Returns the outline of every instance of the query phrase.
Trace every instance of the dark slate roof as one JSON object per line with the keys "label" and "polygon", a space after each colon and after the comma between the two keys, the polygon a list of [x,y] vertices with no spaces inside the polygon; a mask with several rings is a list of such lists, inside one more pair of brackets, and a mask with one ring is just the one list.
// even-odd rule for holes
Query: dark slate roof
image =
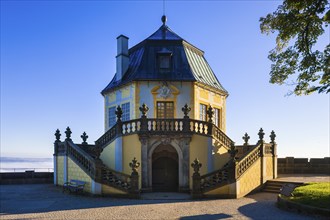
{"label": "dark slate roof", "polygon": [[168,26],[164,24],[164,25],[161,26],[157,31],[147,38],[147,40],[183,40],[183,39],[171,30]]}
{"label": "dark slate roof", "polygon": [[[116,74],[107,86],[101,93],[104,94],[120,86],[133,81],[147,81],[145,80],[153,81],[196,81],[222,91],[227,94],[227,92],[220,83],[204,57],[204,52],[186,41],[175,33],[167,26],[164,23],[158,30],[146,39],[133,47],[129,49],[129,68],[120,81],[116,81]],[[160,72],[157,67],[157,54],[162,51],[172,51],[172,68],[170,72]]]}

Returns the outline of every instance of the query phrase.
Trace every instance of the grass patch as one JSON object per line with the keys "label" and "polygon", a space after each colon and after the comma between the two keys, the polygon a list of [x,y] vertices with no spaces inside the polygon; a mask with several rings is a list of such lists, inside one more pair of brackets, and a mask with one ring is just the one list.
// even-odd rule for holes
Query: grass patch
{"label": "grass patch", "polygon": [[293,192],[294,196],[289,198],[291,201],[303,204],[320,208],[323,208],[330,209],[330,182],[326,182],[324,183],[309,183],[303,186],[297,187]]}

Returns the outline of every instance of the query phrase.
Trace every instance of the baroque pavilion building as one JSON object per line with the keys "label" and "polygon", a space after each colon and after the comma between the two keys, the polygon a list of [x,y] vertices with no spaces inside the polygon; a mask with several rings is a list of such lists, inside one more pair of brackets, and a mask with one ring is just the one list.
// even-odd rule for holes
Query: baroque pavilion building
{"label": "baroque pavilion building", "polygon": [[169,191],[190,192],[193,197],[216,197],[237,198],[263,186],[266,181],[277,177],[275,132],[271,133],[271,143],[265,143],[263,130],[258,131],[259,141],[254,144],[248,144],[249,136],[244,135],[244,145],[236,145],[226,134],[226,100],[228,92],[219,81],[204,56],[204,52],[179,36],[166,25],[166,17],[162,16],[162,26],[146,39],[131,48],[128,47],[128,37],[121,35],[117,38],[116,72],[112,80],[101,92],[104,98],[104,123],[105,133],[93,144],[87,144],[87,134],[82,135],[83,142],[79,144],[72,142],[70,127],[65,131],[66,139],[61,142],[59,129],[55,132],[56,140],[54,146],[54,184],[62,185],[71,180],[79,180],[85,182],[84,191],[93,194],[108,194],[118,196],[139,197],[140,193],[154,191]]}

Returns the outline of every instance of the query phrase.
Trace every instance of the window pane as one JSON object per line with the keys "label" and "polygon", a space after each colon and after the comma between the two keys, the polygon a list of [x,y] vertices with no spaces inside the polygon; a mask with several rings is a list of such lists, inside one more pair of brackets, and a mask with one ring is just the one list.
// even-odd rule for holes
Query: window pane
{"label": "window pane", "polygon": [[129,102],[127,103],[122,104],[122,110],[123,112],[122,117],[122,121],[126,121],[130,120],[130,104]]}
{"label": "window pane", "polygon": [[108,110],[109,127],[110,129],[116,122],[116,116],[115,111],[116,107],[110,107]]}
{"label": "window pane", "polygon": [[205,121],[206,121],[207,117],[206,119],[206,110],[207,106],[203,104],[200,104],[200,120]]}
{"label": "window pane", "polygon": [[172,102],[157,102],[157,118],[174,118],[174,103]]}
{"label": "window pane", "polygon": [[215,108],[214,109],[214,115],[213,119],[214,123],[218,128],[219,126],[219,109]]}
{"label": "window pane", "polygon": [[169,55],[163,56],[165,55],[159,57],[159,65],[160,69],[169,69],[170,67],[170,57]]}

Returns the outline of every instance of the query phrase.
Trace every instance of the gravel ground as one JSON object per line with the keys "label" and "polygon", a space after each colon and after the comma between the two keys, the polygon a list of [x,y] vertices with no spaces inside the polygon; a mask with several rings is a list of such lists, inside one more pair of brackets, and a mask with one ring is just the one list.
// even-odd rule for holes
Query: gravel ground
{"label": "gravel ground", "polygon": [[61,192],[61,188],[48,184],[37,184],[35,185],[0,185],[0,203],[1,219],[180,219],[184,220],[199,219],[306,219],[315,219],[315,217],[302,215],[281,210],[275,206],[276,194],[266,193],[259,193],[239,199],[195,200],[190,200],[188,196],[184,194],[166,193],[160,193],[146,194],[143,199],[138,200],[128,199],[118,199],[107,197],[93,197],[81,195],[74,195]]}

